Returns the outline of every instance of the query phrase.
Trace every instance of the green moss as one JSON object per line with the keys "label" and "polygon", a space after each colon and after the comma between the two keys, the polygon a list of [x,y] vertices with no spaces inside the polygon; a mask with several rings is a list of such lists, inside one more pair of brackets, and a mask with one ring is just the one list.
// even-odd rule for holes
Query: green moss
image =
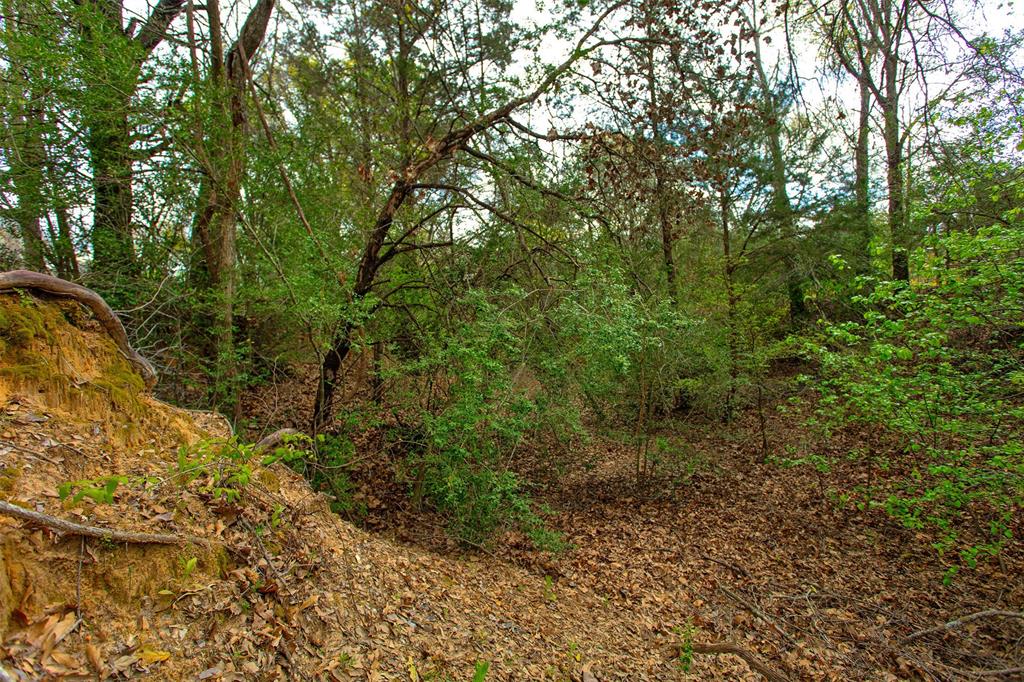
{"label": "green moss", "polygon": [[5,468],[0,468],[0,492],[5,493],[5,496],[13,492],[14,486],[21,474],[21,469],[16,466]]}
{"label": "green moss", "polygon": [[90,382],[88,389],[103,392],[118,409],[127,414],[138,415],[142,412],[143,406],[139,399],[139,395],[145,388],[143,380],[133,368],[120,358],[116,359],[104,368],[100,376]]}
{"label": "green moss", "polygon": [[54,322],[52,311],[37,306],[33,299],[26,298],[16,301],[12,298],[6,297],[0,304],[0,337],[4,342],[4,351],[8,347],[22,348],[28,345],[34,339],[40,337],[48,341],[52,341]]}
{"label": "green moss", "polygon": [[47,381],[53,378],[53,372],[46,361],[40,361],[38,362],[29,362],[10,365],[0,368],[0,374],[22,381],[31,381],[42,382]]}

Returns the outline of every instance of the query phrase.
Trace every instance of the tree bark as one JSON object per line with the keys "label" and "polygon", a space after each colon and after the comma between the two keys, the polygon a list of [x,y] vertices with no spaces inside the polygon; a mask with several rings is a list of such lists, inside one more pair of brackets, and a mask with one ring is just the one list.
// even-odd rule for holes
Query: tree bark
{"label": "tree bark", "polygon": [[218,0],[207,2],[211,34],[211,69],[208,83],[213,102],[213,124],[206,127],[209,152],[202,157],[215,160],[206,170],[199,192],[199,205],[193,227],[193,239],[202,258],[193,267],[193,281],[208,292],[209,309],[210,351],[214,358],[214,370],[212,400],[215,409],[228,413],[237,422],[239,406],[234,338],[234,307],[237,283],[237,252],[236,241],[238,204],[245,172],[245,147],[247,130],[246,87],[249,61],[262,44],[276,0],[259,0],[247,17],[240,34],[228,53],[224,54]]}
{"label": "tree bark", "polygon": [[[669,202],[667,178],[665,176],[664,142],[659,111],[659,102],[654,57],[655,46],[650,42],[646,46],[646,71],[649,101],[649,121],[652,133],[653,166],[655,181],[655,199],[661,234],[662,258],[671,302],[676,304],[676,266],[674,256],[674,241],[673,218]],[[648,7],[645,19],[648,24],[648,30],[653,22],[653,16]]]}
{"label": "tree bark", "polygon": [[[20,66],[14,54],[15,63],[9,65],[6,75],[17,96],[10,99],[10,117],[9,140],[5,141],[10,176],[17,204],[10,214],[18,226],[22,242],[22,260],[26,268],[40,272],[46,272],[46,248],[41,227],[46,208],[44,197],[44,173],[46,156],[43,138],[43,126],[45,121],[41,107],[42,94],[39,90],[41,83],[40,74],[28,65]],[[31,24],[36,20],[33,7],[28,3],[23,7],[5,2],[3,8],[8,17],[4,24],[8,43],[17,40],[15,27],[20,23]]]}
{"label": "tree bark", "polygon": [[[93,183],[92,270],[98,272],[107,286],[117,288],[123,277],[136,275],[138,270],[134,249],[132,230],[134,159],[132,147],[132,128],[129,118],[133,98],[138,89],[143,64],[149,55],[163,39],[170,24],[183,8],[184,0],[160,0],[134,38],[123,28],[123,8],[120,0],[81,0],[83,5],[93,10],[93,15],[80,26],[81,35],[97,63],[107,67],[88,70],[85,85],[93,95],[84,114],[86,129],[86,145],[89,152]],[[103,29],[97,32],[90,23],[95,21]]]}
{"label": "tree bark", "polygon": [[769,82],[761,56],[761,46],[757,31],[753,29],[754,37],[756,72],[767,107],[768,120],[766,140],[771,164],[770,174],[772,191],[771,213],[779,228],[783,253],[782,261],[786,270],[785,278],[790,320],[795,322],[806,317],[807,311],[804,299],[804,283],[800,271],[800,264],[796,254],[797,250],[795,217],[787,186],[787,171],[782,142],[782,120],[784,113]]}
{"label": "tree bark", "polygon": [[735,267],[731,252],[730,213],[731,207],[728,192],[723,184],[719,189],[719,209],[721,214],[723,265],[727,309],[726,310],[729,383],[723,416],[723,420],[727,422],[731,420],[739,372],[739,341],[736,316],[738,300],[735,289],[734,278]]}
{"label": "tree bark", "polygon": [[14,216],[21,232],[24,264],[27,268],[40,272],[47,272],[45,243],[43,239],[41,217],[46,208],[43,198],[43,174],[44,152],[40,130],[36,127],[38,120],[32,112],[17,116],[12,131],[15,142],[12,156],[17,160],[10,169],[17,201]]}
{"label": "tree bark", "polygon": [[863,78],[858,78],[860,94],[860,106],[855,154],[855,178],[854,183],[855,205],[855,263],[857,272],[863,275],[871,271],[870,243],[872,236],[869,189],[869,152],[871,95],[869,86]]}
{"label": "tree bark", "polygon": [[886,56],[885,64],[886,84],[886,93],[883,103],[884,136],[886,151],[888,196],[888,219],[892,253],[892,275],[895,280],[909,282],[909,267],[905,228],[903,153],[898,114],[898,85],[896,81],[896,72],[898,68],[898,61],[894,53]]}

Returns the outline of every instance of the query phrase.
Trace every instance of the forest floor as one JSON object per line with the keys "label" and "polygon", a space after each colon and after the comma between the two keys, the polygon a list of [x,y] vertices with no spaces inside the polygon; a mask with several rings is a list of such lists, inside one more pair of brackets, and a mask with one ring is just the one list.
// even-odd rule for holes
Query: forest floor
{"label": "forest floor", "polygon": [[[899,442],[868,430],[847,430],[825,436],[806,426],[814,395],[803,395],[804,407],[765,410],[764,428],[757,412],[749,411],[730,424],[684,420],[666,423],[662,433],[680,448],[645,485],[637,485],[633,449],[600,437],[565,455],[538,453],[518,465],[526,480],[539,481],[533,497],[550,507],[549,525],[562,533],[570,548],[560,556],[535,551],[520,534],[510,533],[488,549],[475,552],[480,560],[513,564],[545,579],[552,602],[565,590],[594,595],[617,611],[622,622],[640,637],[665,642],[728,642],[746,649],[784,677],[809,680],[1024,679],[1024,554],[1018,544],[972,570],[962,569],[947,585],[944,578],[953,558],[938,555],[927,533],[905,529],[879,509],[856,507],[857,495],[841,506],[837,493],[894,480],[912,465],[905,454],[901,467],[868,466],[845,456],[852,450],[869,448],[878,453],[899,451]],[[410,507],[404,486],[388,483],[387,467],[379,462],[365,473],[364,490],[371,503],[363,525],[396,541],[447,554],[457,551],[437,517]],[[674,658],[649,679],[718,679],[704,656],[670,645]],[[932,632],[922,632],[967,616],[970,621]],[[1019,516],[1014,523],[1017,538],[1024,529]]]}
{"label": "forest floor", "polygon": [[[904,452],[899,439],[867,428],[848,428],[826,434],[807,425],[814,409],[815,392],[796,388],[796,367],[779,367],[763,411],[748,409],[728,425],[694,418],[667,419],[659,433],[671,446],[654,476],[642,486],[636,484],[634,451],[611,438],[596,436],[567,450],[562,446],[522,454],[512,466],[531,486],[533,498],[552,509],[547,523],[562,534],[570,548],[559,556],[533,550],[522,535],[510,532],[490,546],[471,550],[473,560],[525,569],[545,583],[545,596],[554,604],[565,595],[589,594],[616,611],[621,623],[642,640],[661,643],[644,675],[629,674],[624,679],[723,679],[705,656],[668,643],[731,642],[758,656],[762,662],[789,678],[813,680],[1024,679],[1024,619],[985,612],[1024,612],[1024,553],[1018,543],[974,569],[962,569],[947,585],[943,577],[956,558],[937,554],[934,534],[906,529],[880,509],[857,505],[863,487],[890,488],[914,466],[928,466]],[[401,459],[376,451],[372,436],[363,444],[353,478],[359,499],[367,508],[358,525],[394,542],[446,556],[466,556],[444,530],[443,518],[409,503],[408,484],[401,481]],[[279,422],[308,411],[300,391],[289,381],[252,396],[251,411],[270,405]],[[984,521],[968,518],[960,531],[964,539],[984,540]],[[925,634],[917,633],[966,616],[969,622]],[[1024,534],[1024,518],[1013,519],[1016,538]],[[300,375],[292,379],[300,386],[309,378]],[[855,451],[876,456],[848,458]],[[749,669],[742,662],[730,675]]]}
{"label": "forest floor", "polygon": [[[462,682],[489,665],[485,679],[602,682],[613,680],[876,680],[1021,679],[1024,619],[987,614],[934,632],[914,634],[969,614],[994,610],[1018,613],[1024,608],[1024,557],[1017,547],[944,585],[945,564],[930,547],[930,538],[902,529],[876,511],[837,506],[826,491],[852,488],[868,472],[841,459],[850,446],[890,447],[872,433],[847,433],[823,441],[802,427],[802,415],[772,412],[765,429],[771,452],[833,454],[838,460],[827,470],[765,462],[756,415],[746,414],[729,426],[681,421],[666,428],[680,453],[645,487],[634,486],[632,452],[598,436],[570,451],[530,452],[517,465],[571,547],[557,556],[533,550],[514,532],[485,549],[467,551],[448,541],[440,518],[411,508],[387,458],[369,456],[353,481],[368,511],[359,528],[328,511],[326,498],[279,462],[264,468],[254,460],[213,459],[194,476],[183,477],[179,446],[192,458],[217,453],[203,443],[227,432],[215,417],[175,408],[146,395],[106,336],[69,303],[33,303],[0,295],[8,315],[38,309],[38,329],[0,357],[0,488],[10,504],[66,521],[136,532],[176,534],[182,541],[169,545],[109,542],[4,515],[0,520],[0,679],[401,680],[405,682]],[[122,477],[110,499],[60,499],[60,484],[78,481],[76,489],[101,488],[110,475]],[[214,492],[219,475],[252,465],[233,502]]]}

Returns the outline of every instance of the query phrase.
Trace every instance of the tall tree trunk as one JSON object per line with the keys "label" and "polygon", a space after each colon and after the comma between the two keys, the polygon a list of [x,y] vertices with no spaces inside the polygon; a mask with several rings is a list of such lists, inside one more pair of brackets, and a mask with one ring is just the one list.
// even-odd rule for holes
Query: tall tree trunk
{"label": "tall tree trunk", "polygon": [[782,119],[785,113],[778,101],[765,71],[761,55],[761,45],[757,31],[753,29],[755,52],[755,66],[761,89],[767,105],[769,122],[766,130],[767,144],[771,162],[772,216],[778,225],[783,253],[782,261],[786,269],[785,280],[790,320],[794,322],[806,317],[807,311],[804,299],[804,283],[797,254],[795,215],[788,195],[787,171],[782,142]]}
{"label": "tall tree trunk", "polygon": [[[649,122],[651,126],[653,152],[652,159],[655,181],[655,199],[661,234],[662,256],[670,300],[675,304],[677,295],[676,286],[676,266],[674,258],[674,241],[672,213],[670,205],[669,189],[665,171],[665,162],[663,154],[664,142],[660,116],[658,94],[654,58],[654,45],[649,43],[646,49],[646,63],[649,100]],[[647,14],[647,21],[652,22],[651,14]]]}
{"label": "tall tree trunk", "polygon": [[807,311],[804,299],[804,287],[797,251],[795,218],[791,203],[788,196],[786,167],[781,144],[781,124],[776,114],[774,125],[769,126],[768,139],[772,164],[771,182],[772,186],[772,212],[779,226],[784,252],[783,262],[786,268],[786,287],[790,320],[795,322],[806,317]]}
{"label": "tall tree trunk", "polygon": [[32,25],[36,20],[36,7],[31,3],[8,2],[3,2],[5,41],[9,48],[7,57],[9,61],[4,74],[14,96],[8,99],[9,135],[3,142],[8,165],[8,172],[16,201],[11,216],[18,226],[22,242],[22,260],[26,268],[40,272],[46,272],[46,247],[41,229],[42,217],[47,213],[44,196],[46,157],[43,135],[45,120],[42,109],[41,74],[29,65],[18,64],[18,47],[11,48],[12,43],[18,44],[17,32],[19,24]]}
{"label": "tall tree trunk", "polygon": [[245,97],[247,80],[250,76],[249,61],[263,41],[276,0],[259,0],[249,13],[238,38],[228,54],[224,54],[218,0],[207,2],[211,35],[211,67],[209,85],[212,101],[213,124],[205,127],[207,152],[200,158],[215,159],[206,170],[199,192],[199,206],[193,228],[193,239],[201,258],[192,271],[193,281],[206,291],[209,304],[210,350],[214,357],[213,404],[237,421],[240,407],[234,339],[234,307],[237,283],[237,254],[236,239],[238,206],[245,172],[245,146],[247,127]]}
{"label": "tall tree trunk", "polygon": [[56,220],[56,227],[47,213],[47,224],[53,249],[53,263],[59,277],[69,281],[74,281],[80,279],[80,273],[72,237],[68,209],[60,198],[53,212]]}
{"label": "tall tree trunk", "polygon": [[143,63],[164,38],[167,28],[183,8],[184,0],[159,0],[134,37],[123,26],[123,9],[121,0],[81,0],[81,5],[92,11],[84,18],[79,29],[94,67],[86,70],[85,85],[93,95],[83,116],[87,130],[86,139],[93,179],[92,269],[101,276],[103,287],[115,290],[123,287],[123,278],[137,275],[138,267],[134,250],[132,228],[134,157],[132,147],[132,128],[129,118],[133,98],[138,90]]}
{"label": "tall tree trunk", "polygon": [[93,176],[93,187],[92,270],[100,275],[105,283],[111,285],[126,277],[133,277],[137,271],[132,235],[133,181],[133,164],[130,128],[127,109],[130,105],[129,97],[115,97],[108,110],[95,112],[87,119],[88,133],[86,139]]}
{"label": "tall tree trunk", "polygon": [[43,175],[45,155],[39,118],[32,111],[16,114],[12,132],[13,143],[11,156],[13,160],[10,170],[18,205],[13,212],[21,234],[23,249],[23,262],[28,269],[46,273],[46,249],[41,227],[45,206],[43,187]]}
{"label": "tall tree trunk", "polygon": [[[413,189],[412,184],[401,178],[393,186],[387,202],[380,212],[363,251],[352,293],[352,302],[362,301],[372,289],[378,271],[387,259],[380,254],[398,211],[404,203]],[[335,335],[332,346],[325,355],[322,363],[314,405],[311,428],[314,433],[322,432],[332,416],[333,400],[337,389],[340,372],[352,346],[353,335],[359,328],[349,320],[345,320]]]}
{"label": "tall tree trunk", "polygon": [[908,248],[905,231],[904,185],[902,149],[898,113],[898,99],[899,95],[897,79],[898,61],[893,51],[885,58],[885,97],[882,104],[887,167],[888,203],[888,222],[892,252],[892,275],[895,280],[909,282],[909,273]]}
{"label": "tall tree trunk", "polygon": [[89,0],[83,5],[92,10],[91,16],[85,18],[82,27],[83,41],[95,66],[85,71],[85,85],[92,94],[83,116],[87,131],[85,141],[89,154],[93,186],[92,269],[101,279],[100,287],[108,296],[123,285],[125,279],[136,275],[136,263],[132,238],[133,178],[132,132],[128,117],[132,98],[137,89],[143,55],[123,29],[123,8],[118,0]]}
{"label": "tall tree trunk", "polygon": [[860,106],[855,153],[855,176],[854,183],[855,205],[855,264],[857,273],[865,274],[871,271],[871,262],[870,243],[872,236],[869,189],[869,151],[871,94],[869,85],[864,78],[859,78]]}
{"label": "tall tree trunk", "polygon": [[729,381],[723,417],[726,422],[731,420],[734,406],[734,402],[739,372],[739,338],[737,326],[736,312],[738,301],[734,282],[735,266],[731,252],[730,215],[730,199],[724,184],[719,190],[719,197],[722,229],[723,271],[726,291],[727,339],[729,362],[728,368],[729,376]]}

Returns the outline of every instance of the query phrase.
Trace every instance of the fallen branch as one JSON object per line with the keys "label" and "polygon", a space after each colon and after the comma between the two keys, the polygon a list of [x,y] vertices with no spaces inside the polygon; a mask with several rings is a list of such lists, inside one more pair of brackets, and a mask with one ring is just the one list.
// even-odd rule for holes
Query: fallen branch
{"label": "fallen branch", "polygon": [[0,291],[15,289],[34,289],[54,295],[72,298],[91,310],[98,321],[115,343],[119,350],[136,369],[144,380],[147,387],[151,389],[157,382],[157,374],[151,363],[147,360],[131,346],[121,321],[99,294],[83,286],[46,274],[25,270],[16,270],[0,273]]}
{"label": "fallen branch", "polygon": [[990,609],[972,613],[962,617],[937,626],[917,631],[901,639],[900,643],[906,643],[934,633],[942,632],[947,630],[956,628],[975,620],[988,617],[1002,617],[1009,618],[1024,619],[1024,612],[1019,612],[995,609]]}
{"label": "fallen branch", "polygon": [[693,653],[718,655],[725,654],[731,654],[739,657],[753,670],[771,682],[790,682],[789,678],[768,666],[756,655],[750,651],[732,643],[719,643],[703,644],[694,642],[688,646]]}
{"label": "fallen branch", "polygon": [[753,614],[772,628],[790,644],[796,646],[797,642],[789,633],[784,630],[762,610],[732,590],[724,586],[720,586],[720,590],[729,597],[747,609]]}
{"label": "fallen branch", "polygon": [[738,575],[751,579],[750,573],[740,566],[700,553],[698,557],[706,561],[712,562],[727,568],[729,569]]}
{"label": "fallen branch", "polygon": [[80,536],[93,537],[119,543],[142,544],[180,544],[187,539],[181,536],[166,534],[155,534],[123,531],[79,524],[45,514],[29,510],[5,501],[0,501],[0,513],[49,527],[62,532]]}

